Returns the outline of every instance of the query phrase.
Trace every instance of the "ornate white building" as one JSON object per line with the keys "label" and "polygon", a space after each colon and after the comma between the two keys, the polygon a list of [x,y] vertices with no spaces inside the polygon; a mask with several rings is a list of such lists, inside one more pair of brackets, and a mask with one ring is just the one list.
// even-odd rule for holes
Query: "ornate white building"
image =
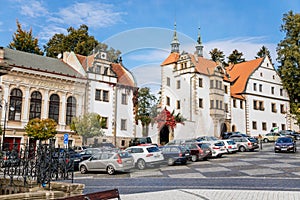
{"label": "ornate white building", "polygon": [[153,134],[157,143],[165,143],[172,139],[193,138],[203,135],[209,135],[220,137],[223,132],[238,131],[255,136],[269,132],[272,127],[278,127],[283,130],[287,129],[291,129],[291,120],[288,115],[289,99],[286,91],[283,87],[280,79],[269,57],[260,58],[250,61],[224,67],[220,64],[203,57],[203,48],[199,34],[195,49],[195,53],[191,54],[184,51],[180,53],[179,47],[180,45],[175,28],[174,35],[171,44],[171,52],[161,65],[161,78],[162,82],[161,91],[161,108],[165,108],[171,112],[180,113],[186,120],[184,125],[178,124],[173,133],[167,128],[162,128],[157,135]]}
{"label": "ornate white building", "polygon": [[85,113],[90,112],[94,112],[100,114],[106,122],[106,127],[103,129],[106,136],[92,139],[89,143],[112,142],[118,146],[123,147],[128,146],[129,139],[135,135],[134,95],[137,90],[134,78],[130,72],[121,63],[112,63],[107,60],[105,52],[100,52],[87,57],[73,54],[75,53],[64,53],[62,59],[51,58],[5,48],[0,48],[0,62],[1,66],[9,66],[11,70],[1,75],[1,106],[2,104],[1,120],[2,130],[5,126],[5,138],[2,137],[2,143],[21,143],[32,142],[25,134],[24,127],[30,119],[37,118],[53,118],[58,124],[57,128],[58,133],[54,139],[56,145],[64,145],[64,135],[69,134],[68,146],[81,145],[82,141],[81,138],[70,130],[70,125],[72,117],[81,116]]}

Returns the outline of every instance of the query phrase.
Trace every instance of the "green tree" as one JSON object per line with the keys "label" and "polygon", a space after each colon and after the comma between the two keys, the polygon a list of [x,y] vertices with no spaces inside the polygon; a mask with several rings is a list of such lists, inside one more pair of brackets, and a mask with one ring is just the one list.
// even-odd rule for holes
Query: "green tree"
{"label": "green tree", "polygon": [[242,56],[243,58],[243,53],[238,51],[238,50],[235,49],[229,56],[228,59],[228,63],[230,63],[237,64],[245,61],[244,57],[243,59]]}
{"label": "green tree", "polygon": [[142,88],[140,88],[138,92],[138,104],[137,117],[139,121],[140,119],[142,126],[142,132],[143,136],[148,136],[149,124],[150,124],[152,120],[154,115],[156,115],[156,113],[154,113],[156,110],[157,102],[157,101],[156,97],[152,94],[150,92],[150,88],[146,87]]}
{"label": "green tree", "polygon": [[44,52],[45,50],[47,56],[52,57],[57,57],[58,54],[68,51],[72,51],[78,54],[86,56],[90,54],[92,51],[99,43],[93,36],[89,36],[88,32],[88,28],[87,26],[83,24],[77,29],[70,27],[67,30],[68,34],[67,35],[61,34],[56,34],[48,41],[46,45],[44,45]]}
{"label": "green tree", "polygon": [[270,55],[270,52],[267,47],[263,46],[262,46],[260,50],[259,51],[258,53],[257,51],[257,56],[254,58],[258,59],[256,58],[261,58],[267,56],[269,56],[269,58],[271,58]]}
{"label": "green tree", "polygon": [[56,129],[57,123],[52,119],[46,118],[48,119],[42,119],[37,118],[30,120],[25,127],[25,131],[28,136],[29,137],[33,138],[36,140],[46,140],[52,138],[57,134],[57,130]]}
{"label": "green tree", "polygon": [[31,28],[30,31],[23,30],[20,23],[19,23],[17,19],[17,30],[14,34],[13,37],[13,41],[7,47],[12,49],[26,52],[41,55],[43,55],[43,51],[41,51],[38,45],[38,39],[33,37],[32,30]]}
{"label": "green tree", "polygon": [[107,45],[103,43],[99,43],[96,47],[95,49],[96,53],[98,51],[106,51],[107,53],[107,57],[109,61],[113,62],[117,62],[120,55],[121,55],[121,51],[119,50],[115,50],[114,48],[110,47],[109,49]]}
{"label": "green tree", "polygon": [[277,60],[279,63],[278,71],[282,81],[284,88],[287,89],[290,99],[290,110],[300,127],[300,50],[299,52],[300,46],[300,14],[294,14],[291,10],[289,12],[283,15],[283,23],[281,26],[281,31],[285,33],[284,39],[280,41],[277,47],[277,53],[278,55]]}
{"label": "green tree", "polygon": [[225,56],[223,52],[223,51],[220,50],[216,48],[212,49],[209,53],[211,55],[211,59],[215,62],[219,61],[219,62],[223,63],[225,58]]}
{"label": "green tree", "polygon": [[99,114],[95,113],[88,113],[82,116],[72,118],[71,126],[70,128],[81,136],[82,136],[83,140],[83,144],[86,145],[87,143],[87,139],[90,138],[97,136],[102,136],[104,135],[104,131],[101,129],[104,128],[106,125],[106,119],[101,117]]}

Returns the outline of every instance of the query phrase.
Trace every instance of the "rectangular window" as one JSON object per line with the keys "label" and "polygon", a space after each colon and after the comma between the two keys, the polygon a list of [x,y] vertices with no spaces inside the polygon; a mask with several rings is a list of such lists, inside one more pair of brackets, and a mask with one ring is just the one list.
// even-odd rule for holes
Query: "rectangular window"
{"label": "rectangular window", "polygon": [[224,104],[225,108],[225,112],[228,113],[229,112],[228,105],[227,103]]}
{"label": "rectangular window", "polygon": [[259,101],[259,110],[264,111],[264,102],[263,101]]}
{"label": "rectangular window", "polygon": [[210,80],[210,88],[214,88],[214,81],[212,80]]}
{"label": "rectangular window", "polygon": [[199,87],[203,87],[203,79],[201,78],[199,78]]}
{"label": "rectangular window", "polygon": [[286,128],[285,124],[281,124],[281,130],[286,130]]}
{"label": "rectangular window", "polygon": [[170,79],[171,78],[167,77],[167,86],[170,86]]}
{"label": "rectangular window", "polygon": [[219,82],[220,81],[216,80],[216,85],[215,83],[217,89],[218,87],[219,89]]}
{"label": "rectangular window", "polygon": [[214,100],[210,100],[210,108],[213,109],[214,107]]}
{"label": "rectangular window", "polygon": [[176,104],[177,109],[180,109],[180,100],[177,100],[177,106]]}
{"label": "rectangular window", "polygon": [[266,131],[267,130],[267,126],[266,122],[262,122],[262,130]]}
{"label": "rectangular window", "polygon": [[228,94],[228,86],[225,85],[224,88],[225,94]]}
{"label": "rectangular window", "polygon": [[203,99],[199,98],[199,107],[202,108],[203,108]]}
{"label": "rectangular window", "polygon": [[222,89],[222,81],[219,81],[219,88]]}
{"label": "rectangular window", "polygon": [[108,127],[108,118],[106,117],[101,117],[101,126],[103,129],[107,129]]}
{"label": "rectangular window", "polygon": [[257,89],[257,84],[255,83],[253,83],[253,90],[256,91]]}
{"label": "rectangular window", "polygon": [[103,90],[102,93],[102,100],[105,102],[109,102],[109,91]]}
{"label": "rectangular window", "polygon": [[237,100],[233,99],[233,107],[236,108],[236,101]]}
{"label": "rectangular window", "polygon": [[122,94],[122,98],[121,102],[123,105],[127,105],[128,104],[127,99],[127,94]]}
{"label": "rectangular window", "polygon": [[216,100],[216,109],[220,108],[219,107],[219,100]]}
{"label": "rectangular window", "polygon": [[280,96],[283,96],[283,89],[281,87],[280,92]]}
{"label": "rectangular window", "polygon": [[276,105],[277,104],[273,103],[272,102],[271,107],[272,112],[276,113],[277,112]]}
{"label": "rectangular window", "polygon": [[223,108],[223,103],[224,102],[220,101],[220,106],[219,106],[222,111]]}
{"label": "rectangular window", "polygon": [[272,127],[277,127],[277,123],[272,123]]}
{"label": "rectangular window", "polygon": [[169,106],[170,106],[170,98],[168,97],[166,97],[166,105]]}
{"label": "rectangular window", "polygon": [[271,87],[271,94],[274,94],[274,87]]}
{"label": "rectangular window", "polygon": [[257,100],[253,100],[253,109],[256,110],[258,109],[258,107],[257,104],[258,106],[257,102],[258,104]]}
{"label": "rectangular window", "polygon": [[177,80],[177,84],[176,85],[177,89],[180,89],[180,80]]}
{"label": "rectangular window", "polygon": [[262,92],[262,84],[259,84],[259,92]]}
{"label": "rectangular window", "polygon": [[286,112],[284,108],[284,104],[281,104],[280,107],[280,112],[283,114],[287,113]]}
{"label": "rectangular window", "polygon": [[240,100],[240,109],[243,109],[243,102],[244,101]]}
{"label": "rectangular window", "polygon": [[121,130],[127,130],[127,120],[125,119],[121,119]]}
{"label": "rectangular window", "polygon": [[101,99],[101,90],[97,89],[95,91],[95,100],[100,101]]}
{"label": "rectangular window", "polygon": [[257,130],[257,122],[256,121],[252,121],[252,128],[253,130]]}

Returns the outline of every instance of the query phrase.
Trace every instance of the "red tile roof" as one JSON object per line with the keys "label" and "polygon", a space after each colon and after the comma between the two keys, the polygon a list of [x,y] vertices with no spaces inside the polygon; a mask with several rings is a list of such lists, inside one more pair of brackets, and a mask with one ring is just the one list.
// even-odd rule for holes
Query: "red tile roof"
{"label": "red tile roof", "polygon": [[180,54],[179,56],[179,53],[174,52],[170,54],[167,59],[165,59],[163,63],[160,65],[162,66],[177,62],[179,58]]}
{"label": "red tile roof", "polygon": [[227,73],[230,75],[231,89],[231,96],[236,97],[234,98],[245,99],[242,95],[243,91],[244,93],[249,78],[256,69],[260,66],[263,61],[264,58],[259,58],[257,59],[237,64],[235,64],[231,65],[226,68]]}
{"label": "red tile roof", "polygon": [[112,69],[117,75],[118,79],[118,83],[124,85],[134,87],[136,87],[135,82],[132,75],[131,75],[129,71],[124,68],[121,64],[117,63],[112,63],[111,65]]}

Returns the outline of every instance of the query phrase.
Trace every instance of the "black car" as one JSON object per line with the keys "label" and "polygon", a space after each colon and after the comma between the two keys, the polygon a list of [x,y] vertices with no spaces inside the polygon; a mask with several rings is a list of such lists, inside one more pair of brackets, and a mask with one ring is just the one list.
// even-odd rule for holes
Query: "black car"
{"label": "black car", "polygon": [[79,164],[82,160],[81,155],[73,150],[74,149],[62,148],[56,148],[53,157],[54,158],[58,159],[60,163],[67,166],[67,168],[71,168],[73,164],[74,167],[74,170],[78,170],[79,168]]}
{"label": "black car", "polygon": [[181,146],[169,145],[171,146],[167,145],[169,146],[164,146],[160,148],[164,157],[164,159],[167,163],[168,165],[181,164],[186,164],[187,162],[187,157],[186,157],[188,152],[186,151],[188,150]]}
{"label": "black car", "polygon": [[300,140],[300,134],[294,131],[290,130],[283,130],[279,132],[280,134],[286,136],[290,136],[294,137],[295,140]]}
{"label": "black car", "polygon": [[275,148],[274,146],[275,153],[278,152],[291,152],[295,153],[297,148],[296,147],[296,142],[293,137],[287,136],[283,137],[281,137],[276,140],[275,143]]}

